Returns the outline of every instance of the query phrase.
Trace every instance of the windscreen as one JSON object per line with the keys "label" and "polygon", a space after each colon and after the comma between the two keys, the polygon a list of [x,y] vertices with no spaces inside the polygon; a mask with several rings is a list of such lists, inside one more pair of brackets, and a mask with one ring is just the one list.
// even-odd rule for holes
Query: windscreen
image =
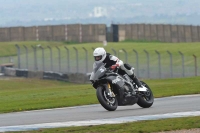
{"label": "windscreen", "polygon": [[93,72],[95,73],[100,67],[105,65],[105,64],[101,62],[102,63],[94,63],[93,66]]}
{"label": "windscreen", "polygon": [[103,76],[106,70],[107,69],[103,66],[106,64],[102,63],[97,63],[99,64],[95,63],[93,65],[93,71],[90,77],[90,80],[94,80],[92,81],[98,80],[99,77]]}

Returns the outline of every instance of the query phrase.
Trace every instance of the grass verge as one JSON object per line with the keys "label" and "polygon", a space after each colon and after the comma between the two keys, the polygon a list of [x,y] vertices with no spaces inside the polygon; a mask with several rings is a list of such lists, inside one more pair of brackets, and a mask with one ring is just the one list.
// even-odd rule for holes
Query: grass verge
{"label": "grass verge", "polygon": [[[98,103],[96,96],[96,92],[94,88],[89,84],[75,84],[64,82],[59,81],[41,80],[36,79],[16,78],[9,78],[5,79],[1,79],[0,82],[0,113],[15,112],[21,111],[32,110],[52,108],[65,107],[83,105],[94,104]],[[200,77],[192,77],[190,78],[164,79],[154,80],[144,80],[151,88],[153,92],[155,97],[162,97],[178,95],[195,94],[200,94],[200,89],[199,91],[200,85]]]}
{"label": "grass verge", "polygon": [[72,127],[64,128],[46,129],[42,129],[35,131],[27,131],[22,133],[26,133],[70,133],[111,133],[109,132],[116,133],[148,133],[166,131],[176,130],[185,129],[200,128],[200,115],[199,117],[195,117],[177,118],[169,119],[155,120],[145,121],[133,122],[121,124],[106,125],[92,126]]}

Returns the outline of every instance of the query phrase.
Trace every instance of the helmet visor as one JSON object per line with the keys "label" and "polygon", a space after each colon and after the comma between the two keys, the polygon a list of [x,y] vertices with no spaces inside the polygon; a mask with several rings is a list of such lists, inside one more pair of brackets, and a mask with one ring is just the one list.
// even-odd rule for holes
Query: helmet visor
{"label": "helmet visor", "polygon": [[102,56],[94,56],[95,61],[98,61],[102,59]]}

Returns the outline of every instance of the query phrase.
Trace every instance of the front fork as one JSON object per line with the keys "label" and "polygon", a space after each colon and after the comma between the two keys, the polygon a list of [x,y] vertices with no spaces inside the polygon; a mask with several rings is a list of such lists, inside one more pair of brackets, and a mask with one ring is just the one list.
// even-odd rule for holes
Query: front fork
{"label": "front fork", "polygon": [[115,97],[115,95],[111,89],[110,83],[106,83],[108,84],[104,84],[104,86],[106,89],[106,94],[111,97]]}

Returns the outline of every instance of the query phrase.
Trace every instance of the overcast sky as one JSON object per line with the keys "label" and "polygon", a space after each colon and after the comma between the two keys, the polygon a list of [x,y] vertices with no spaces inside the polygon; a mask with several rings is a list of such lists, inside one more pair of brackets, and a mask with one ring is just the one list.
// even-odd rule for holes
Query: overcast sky
{"label": "overcast sky", "polygon": [[65,18],[85,18],[89,17],[91,13],[93,13],[95,7],[102,7],[106,9],[107,13],[107,17],[123,18],[123,17],[127,18],[137,16],[144,16],[165,15],[174,16],[182,14],[187,16],[193,14],[200,15],[200,0],[115,0],[111,1],[105,0],[0,0],[0,25],[18,21],[28,21],[43,20],[46,18],[62,19]]}

